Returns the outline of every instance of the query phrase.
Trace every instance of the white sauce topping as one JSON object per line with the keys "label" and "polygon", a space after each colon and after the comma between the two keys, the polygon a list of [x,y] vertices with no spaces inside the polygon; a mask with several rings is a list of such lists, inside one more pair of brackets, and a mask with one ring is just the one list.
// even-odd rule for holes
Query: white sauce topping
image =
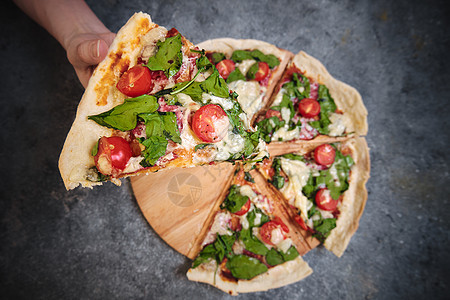
{"label": "white sauce topping", "polygon": [[328,125],[329,133],[330,136],[339,136],[343,134],[348,126],[348,118],[344,115],[343,114],[331,113],[329,117],[331,123],[332,124]]}
{"label": "white sauce topping", "polygon": [[272,106],[277,106],[281,104],[283,98],[283,94],[285,91],[282,87],[276,96],[272,104]]}
{"label": "white sauce topping", "polygon": [[288,249],[292,246],[292,240],[289,238],[287,238],[285,239],[279,243],[276,244],[276,247],[283,252],[286,253]]}
{"label": "white sauce topping", "polygon": [[211,102],[212,103],[221,105],[224,110],[229,110],[233,108],[233,101],[230,99],[223,98],[212,95],[205,93],[203,93],[202,96],[202,102],[205,103]]}
{"label": "white sauce topping", "polygon": [[220,211],[215,216],[213,223],[202,244],[202,246],[209,244],[215,241],[217,234],[220,235],[232,235],[232,232],[229,230],[228,225],[231,221],[231,214],[227,211],[224,212]]}
{"label": "white sauce topping", "polygon": [[241,106],[243,110],[247,113],[248,119],[252,120],[252,118],[261,108],[262,104],[262,100],[266,92],[266,87],[261,87],[257,81],[251,81],[237,80],[229,84],[229,89],[235,91],[239,95],[237,99]]}
{"label": "white sauce topping", "polygon": [[307,220],[308,202],[307,197],[302,194],[302,189],[306,184],[309,178],[311,172],[304,162],[295,160],[289,160],[281,157],[281,166],[283,170],[289,178],[288,183],[280,190],[289,201],[289,203],[299,209],[303,218]]}
{"label": "white sauce topping", "polygon": [[280,228],[276,228],[272,230],[271,235],[271,241],[275,246],[284,240],[284,236],[281,229]]}
{"label": "white sauce topping", "polygon": [[245,76],[248,71],[248,69],[257,61],[250,59],[246,59],[248,60],[244,60],[241,62],[236,64],[236,67],[238,67],[242,74]]}
{"label": "white sauce topping", "polygon": [[339,176],[338,178],[337,170],[335,166],[335,164],[333,164],[329,169],[330,174],[333,178],[333,180],[336,186],[339,187],[340,185]]}
{"label": "white sauce topping", "polygon": [[254,225],[257,226],[261,223],[261,219],[262,215],[261,213],[255,213]]}
{"label": "white sauce topping", "polygon": [[289,108],[283,107],[281,110],[281,114],[282,118],[286,123],[287,126],[289,124],[291,112]]}
{"label": "white sauce topping", "polygon": [[250,185],[244,185],[240,187],[239,191],[241,195],[249,197],[250,201],[251,200],[257,197],[257,195],[253,190]]}
{"label": "white sauce topping", "polygon": [[294,127],[296,128],[292,130],[288,130],[288,127],[285,126],[276,131],[273,135],[271,139],[271,141],[279,141],[280,139],[283,141],[289,141],[294,139],[298,137],[300,133],[298,127]]}
{"label": "white sauce topping", "polygon": [[123,169],[123,173],[132,173],[137,171],[143,168],[140,164],[140,163],[144,158],[143,156],[140,156],[136,157],[131,157],[127,163],[127,164],[124,170]]}
{"label": "white sauce topping", "polygon": [[219,142],[215,144],[217,147],[218,151],[216,155],[215,160],[227,160],[231,155],[241,151],[243,150],[245,141],[244,138],[237,134],[234,134],[232,131],[231,124],[230,127],[228,131],[226,136]]}

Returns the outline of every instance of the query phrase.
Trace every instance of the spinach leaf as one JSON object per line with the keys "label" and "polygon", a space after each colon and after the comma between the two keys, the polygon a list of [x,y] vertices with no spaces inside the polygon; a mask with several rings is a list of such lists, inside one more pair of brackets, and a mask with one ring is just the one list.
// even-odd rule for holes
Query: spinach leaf
{"label": "spinach leaf", "polygon": [[175,113],[171,112],[167,112],[163,113],[156,112],[149,114],[140,114],[139,117],[143,119],[145,123],[146,127],[146,137],[157,136],[162,136],[173,141],[177,143],[181,143],[181,139],[179,130],[177,124],[177,119]]}
{"label": "spinach leaf", "polygon": [[229,90],[227,85],[225,81],[222,77],[219,76],[219,74],[218,70],[214,68],[214,70],[212,74],[204,81],[200,83],[202,90],[215,96],[223,98],[228,98],[229,96]]}
{"label": "spinach leaf", "polygon": [[277,116],[273,116],[271,117],[258,122],[257,125],[258,130],[259,129],[260,133],[260,137],[267,143],[271,142],[271,138],[274,132],[281,128],[285,125],[285,121],[284,120],[280,120]]}
{"label": "spinach leaf", "polygon": [[253,258],[243,255],[237,255],[230,258],[227,262],[226,266],[231,272],[234,277],[240,279],[246,279],[248,280],[258,275],[268,271],[268,268],[261,262],[257,259]]}
{"label": "spinach leaf", "polygon": [[269,181],[275,188],[280,189],[284,186],[285,182],[285,178],[281,175],[281,161],[279,158],[275,158],[273,162],[272,167],[274,170],[274,175],[270,181]]}
{"label": "spinach leaf", "polygon": [[291,80],[283,85],[283,89],[286,90],[285,95],[289,96],[290,100],[292,98],[297,98],[300,100],[304,98],[309,98],[310,94],[310,82],[308,78],[302,74],[294,73]]}
{"label": "spinach leaf", "polygon": [[159,70],[164,71],[167,77],[169,78],[175,75],[179,70],[181,66],[182,62],[182,57],[181,48],[182,44],[181,39],[181,34],[175,35],[177,36],[167,38],[163,42],[159,41],[157,44],[158,50],[154,56],[149,58],[148,62],[146,66],[151,70],[155,71]]}
{"label": "spinach leaf", "polygon": [[214,243],[207,245],[199,254],[193,263],[192,268],[196,268],[201,264],[207,262],[214,258],[219,265],[225,257],[232,257],[232,246],[234,243],[236,238],[234,234],[230,236],[228,235],[218,235]]}
{"label": "spinach leaf", "polygon": [[224,54],[220,52],[213,52],[215,53],[211,53],[209,56],[211,59],[213,64],[216,64],[221,61],[225,59],[226,59],[225,54]]}
{"label": "spinach leaf", "polygon": [[301,155],[296,154],[292,153],[287,153],[289,154],[285,154],[281,156],[287,159],[302,161],[302,162],[306,162],[305,158]]}
{"label": "spinach leaf", "polygon": [[236,50],[232,53],[231,60],[233,60],[235,62],[241,62],[244,60],[253,59],[252,55],[251,55],[250,51],[242,50]]}
{"label": "spinach leaf", "polygon": [[269,67],[269,68],[273,69],[276,66],[280,64],[280,62],[277,57],[271,54],[267,55],[263,54],[261,51],[257,50],[250,51],[246,50],[237,50],[233,52],[231,59],[236,62],[241,62],[244,60],[252,59],[254,60],[268,63]]}
{"label": "spinach leaf", "polygon": [[244,179],[249,182],[255,183],[254,179],[253,178],[249,172],[244,172]]}
{"label": "spinach leaf", "polygon": [[239,211],[242,207],[249,199],[249,197],[241,195],[239,189],[240,191],[240,187],[236,185],[232,185],[230,188],[229,194],[221,205],[221,209],[226,209],[232,213],[235,213]]}
{"label": "spinach leaf", "polygon": [[334,218],[329,218],[325,219],[321,218],[320,220],[314,221],[313,222],[315,233],[313,236],[323,243],[325,240],[330,234],[332,229],[336,228],[336,219]]}
{"label": "spinach leaf", "polygon": [[[247,219],[249,223],[249,227],[259,227],[266,223],[270,220],[268,216],[262,212],[263,211],[256,207],[254,207],[254,209],[247,213]],[[257,213],[261,215],[259,224],[255,224],[256,214]]]}
{"label": "spinach leaf", "polygon": [[278,265],[284,263],[284,260],[281,254],[274,248],[273,248],[271,249],[270,249],[266,256],[266,261],[269,265],[273,266]]}
{"label": "spinach leaf", "polygon": [[253,253],[261,255],[266,255],[269,250],[261,241],[254,236],[253,235],[251,231],[251,227],[248,229],[242,229],[239,234],[239,237],[245,245],[245,249]]}
{"label": "spinach leaf", "polygon": [[146,148],[142,153],[142,154],[144,156],[144,160],[140,163],[145,167],[153,166],[161,156],[165,155],[166,150],[168,142],[164,137],[155,135],[150,137],[142,142],[142,143]]}
{"label": "spinach leaf", "polygon": [[317,129],[319,133],[323,134],[325,135],[330,133],[328,127],[331,123],[329,117],[331,113],[335,112],[337,108],[335,103],[333,99],[329,93],[329,91],[327,87],[323,85],[319,85],[318,92],[318,99],[321,108],[320,115],[319,113],[320,119],[317,121],[313,121],[308,124]]}
{"label": "spinach leaf", "polygon": [[87,117],[92,120],[105,127],[117,129],[121,131],[127,131],[131,130],[135,128],[137,124],[137,115],[143,113],[150,113],[154,112],[158,109],[159,105],[156,98],[152,96],[147,95],[144,95],[134,98],[125,99],[124,103],[117,106],[106,112],[96,115]]}
{"label": "spinach leaf", "polygon": [[255,63],[251,66],[250,67],[247,72],[246,77],[250,80],[255,79],[255,74],[258,72],[259,68],[259,64],[257,62]]}
{"label": "spinach leaf", "polygon": [[284,261],[289,261],[295,259],[299,254],[295,247],[293,246],[292,246],[284,253],[282,250],[280,253],[283,258]]}
{"label": "spinach leaf", "polygon": [[246,80],[246,78],[239,69],[240,68],[235,68],[229,75],[226,81],[228,84],[234,81],[241,80]]}
{"label": "spinach leaf", "polygon": [[208,146],[212,145],[213,144],[205,143],[201,143],[203,144],[199,144],[194,147],[194,152],[195,152],[200,149],[203,149]]}

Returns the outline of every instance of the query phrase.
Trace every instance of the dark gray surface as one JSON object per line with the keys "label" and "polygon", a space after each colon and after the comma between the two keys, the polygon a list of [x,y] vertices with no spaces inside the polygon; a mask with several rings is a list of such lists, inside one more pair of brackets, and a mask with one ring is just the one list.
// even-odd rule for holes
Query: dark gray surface
{"label": "dark gray surface", "polygon": [[[313,275],[298,283],[275,290],[240,297],[323,299],[442,299],[449,295],[450,260],[449,249],[449,154],[450,54],[450,13],[445,1],[260,1],[215,1],[186,3],[182,1],[92,1],[88,3],[104,23],[115,32],[136,11],[148,11],[159,25],[177,28],[193,42],[219,37],[252,38],[264,40],[294,52],[304,50],[322,61],[332,75],[356,87],[360,91],[369,112],[369,132],[367,139],[371,149],[372,177],[368,183],[369,197],[359,228],[342,258],[338,259],[320,247],[304,257],[314,270]],[[184,276],[191,262],[167,246],[148,225],[140,212],[127,179],[120,188],[110,184],[90,190],[81,188],[66,193],[57,168],[57,160],[83,90],[58,43],[9,2],[3,0],[0,11],[1,103],[0,123],[1,131],[0,273],[0,296],[9,299],[118,299],[227,298],[226,294],[208,285],[189,282]]]}

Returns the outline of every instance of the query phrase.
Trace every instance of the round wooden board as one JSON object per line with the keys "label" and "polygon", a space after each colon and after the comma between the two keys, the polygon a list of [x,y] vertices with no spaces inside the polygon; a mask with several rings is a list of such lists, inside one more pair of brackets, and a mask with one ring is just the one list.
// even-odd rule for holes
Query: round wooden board
{"label": "round wooden board", "polygon": [[180,253],[192,259],[197,255],[199,242],[203,237],[206,231],[205,224],[208,224],[218,206],[232,179],[235,166],[228,163],[190,168],[176,168],[146,175],[139,175],[131,178],[132,187],[138,204],[146,219],[159,236],[173,248]]}

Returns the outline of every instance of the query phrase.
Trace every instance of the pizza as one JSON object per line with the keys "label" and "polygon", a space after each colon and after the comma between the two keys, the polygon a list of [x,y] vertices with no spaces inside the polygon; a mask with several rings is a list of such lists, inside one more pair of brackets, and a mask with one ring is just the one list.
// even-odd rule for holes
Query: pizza
{"label": "pizza", "polygon": [[232,92],[214,65],[210,62],[205,53],[191,43],[175,29],[168,30],[152,22],[149,15],[137,12],[118,33],[105,60],[96,68],[79,105],[76,118],[65,142],[59,161],[60,170],[67,190],[79,185],[91,187],[107,180],[120,184],[119,178],[140,173],[147,173],[175,167],[189,167],[223,161],[246,160],[258,160],[266,155],[265,144],[259,137],[259,133],[252,128],[246,115],[236,98],[237,94]]}
{"label": "pizza", "polygon": [[266,106],[273,91],[293,54],[291,52],[262,41],[246,39],[239,40],[228,38],[217,39],[209,40],[199,44],[198,47],[206,50],[206,54],[210,60],[216,67],[221,75],[227,82],[231,90],[235,91],[239,95],[238,100],[246,114],[252,124],[258,112]]}
{"label": "pizza", "polygon": [[367,131],[366,111],[360,95],[355,89],[333,78],[318,60],[301,51],[295,56],[286,69],[272,96],[270,107],[258,116],[257,126],[261,132],[262,138],[267,142],[279,142],[309,140],[326,140],[330,138],[365,135]]}
{"label": "pizza", "polygon": [[302,229],[306,239],[314,238],[321,242],[328,249],[338,256],[342,255],[358,225],[367,197],[365,185],[369,177],[370,164],[367,144],[361,137],[331,144],[310,145],[298,153],[288,153],[268,159],[259,165],[259,170],[269,182],[272,188],[277,190],[279,197],[283,199],[291,210],[295,212],[293,217]]}
{"label": "pizza", "polygon": [[311,274],[312,270],[300,255],[305,253],[300,241],[302,238],[296,230],[293,222],[286,213],[283,205],[262,193],[260,188],[253,178],[251,174],[240,167],[234,177],[231,185],[225,198],[216,211],[200,246],[201,250],[196,258],[187,274],[188,279],[208,283],[232,295],[248,292],[261,291],[279,287],[302,279]]}
{"label": "pizza", "polygon": [[368,148],[363,136],[367,133],[367,113],[359,93],[353,88],[333,78],[319,61],[302,51],[296,55],[265,42],[253,40],[217,39],[194,45],[173,28],[169,30],[152,22],[149,15],[137,12],[119,31],[105,59],[96,67],[78,107],[75,120],[66,139],[59,161],[59,167],[66,188],[91,187],[108,180],[120,185],[120,178],[138,174],[147,174],[162,170],[231,162],[236,165],[235,175],[221,178],[220,191],[209,204],[187,246],[189,257],[196,257],[187,275],[190,280],[208,283],[230,294],[259,291],[280,287],[303,279],[313,271],[301,257],[321,243],[338,257],[342,255],[357,227],[367,199],[366,185],[370,168]]}

